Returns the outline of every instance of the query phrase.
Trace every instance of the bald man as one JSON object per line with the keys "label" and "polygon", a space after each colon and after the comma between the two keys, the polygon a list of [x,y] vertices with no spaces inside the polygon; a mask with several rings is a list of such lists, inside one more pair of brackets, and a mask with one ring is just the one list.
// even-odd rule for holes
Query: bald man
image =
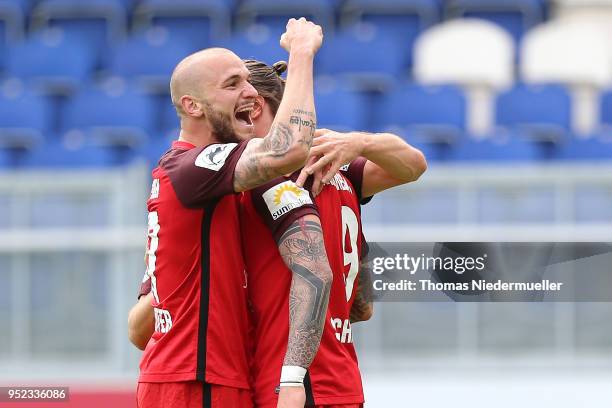
{"label": "bald man", "polygon": [[228,50],[217,48],[204,50],[189,56],[177,65],[171,79],[171,97],[181,122],[180,137],[163,156],[152,173],[153,183],[148,203],[148,242],[144,285],[149,285],[155,320],[155,330],[144,351],[140,365],[138,403],[139,407],[250,407],[247,337],[248,321],[246,282],[239,224],[239,192],[251,189],[303,166],[312,143],[316,119],[313,94],[313,59],[322,42],[321,28],[303,19],[291,19],[279,43],[289,52],[289,67],[285,95],[269,132],[263,139],[254,139],[254,127],[250,115],[258,92],[248,83],[249,72],[240,58]]}

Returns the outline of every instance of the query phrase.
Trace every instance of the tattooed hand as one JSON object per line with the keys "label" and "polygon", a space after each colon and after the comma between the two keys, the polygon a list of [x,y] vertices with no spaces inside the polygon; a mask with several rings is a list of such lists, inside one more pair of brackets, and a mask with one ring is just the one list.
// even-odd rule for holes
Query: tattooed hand
{"label": "tattooed hand", "polygon": [[325,129],[317,129],[313,143],[306,166],[302,170],[296,182],[298,186],[302,187],[309,176],[315,175],[312,191],[317,194],[322,187],[321,184],[326,184],[336,175],[342,166],[351,162],[361,155],[364,143],[360,133],[356,132],[346,133],[341,133]]}

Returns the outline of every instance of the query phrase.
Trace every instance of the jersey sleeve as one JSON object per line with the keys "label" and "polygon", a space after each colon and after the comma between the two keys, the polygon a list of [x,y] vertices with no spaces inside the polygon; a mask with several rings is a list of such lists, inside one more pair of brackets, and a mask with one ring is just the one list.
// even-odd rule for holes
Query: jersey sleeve
{"label": "jersey sleeve", "polygon": [[252,190],[250,196],[254,207],[262,218],[271,231],[274,238],[277,242],[290,225],[302,217],[310,214],[319,216],[318,210],[314,202],[314,198],[309,190],[298,187],[295,183],[299,172],[295,172],[291,177],[280,177],[269,182]]}
{"label": "jersey sleeve", "polygon": [[151,289],[151,280],[146,274],[145,277],[141,283],[139,288],[138,297],[136,298],[140,299],[140,297],[145,296],[150,293]]}
{"label": "jersey sleeve", "polygon": [[238,160],[249,142],[245,141],[239,144],[235,143],[215,144],[176,152],[161,163],[164,170],[170,179],[177,196],[183,205],[190,208],[201,207],[211,200],[234,193],[234,173]]}
{"label": "jersey sleeve", "polygon": [[351,183],[355,189],[360,202],[360,204],[364,205],[371,201],[372,196],[368,197],[362,197],[362,188],[364,171],[365,165],[368,160],[363,157],[359,157],[347,165],[340,168],[340,170],[343,174]]}

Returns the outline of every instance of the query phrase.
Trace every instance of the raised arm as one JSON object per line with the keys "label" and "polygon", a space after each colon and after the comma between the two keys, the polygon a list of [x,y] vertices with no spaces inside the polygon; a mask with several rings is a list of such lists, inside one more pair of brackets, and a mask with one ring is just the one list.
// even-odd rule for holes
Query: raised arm
{"label": "raised arm", "polygon": [[362,186],[362,198],[369,197],[377,193],[395,186],[411,182],[417,180],[427,168],[426,160],[421,151],[413,147],[398,136],[388,133],[382,133],[376,134],[364,132],[355,132],[341,133],[319,128],[316,133],[316,137],[310,153],[313,162],[303,170],[296,184],[301,185],[309,175],[324,170],[322,182],[326,183],[337,173],[340,167],[362,156],[368,160],[364,168]]}
{"label": "raised arm", "polygon": [[328,262],[319,218],[314,215],[306,215],[292,224],[281,237],[278,242],[279,251],[284,261],[292,273],[292,280],[289,299],[289,316],[290,322],[288,344],[281,374],[281,397],[285,387],[290,390],[295,386],[301,386],[306,370],[310,365],[316,354],[320,343],[324,327],[332,281],[332,272]]}
{"label": "raised arm", "polygon": [[281,44],[289,53],[288,74],[283,98],[268,135],[263,138],[250,140],[236,166],[234,180],[234,188],[237,192],[251,189],[281,175],[290,173],[302,167],[309,153],[316,126],[316,118],[313,91],[313,59],[321,44],[323,35],[320,27],[302,18],[300,20],[290,19],[287,25],[287,30],[281,38]]}

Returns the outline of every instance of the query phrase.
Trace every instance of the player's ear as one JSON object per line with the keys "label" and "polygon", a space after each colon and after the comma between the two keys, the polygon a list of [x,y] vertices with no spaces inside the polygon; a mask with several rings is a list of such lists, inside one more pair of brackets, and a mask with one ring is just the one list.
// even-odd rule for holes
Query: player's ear
{"label": "player's ear", "polygon": [[187,116],[196,117],[204,117],[204,111],[202,103],[194,97],[190,95],[183,95],[180,100],[183,110]]}
{"label": "player's ear", "polygon": [[265,104],[266,103],[264,98],[260,95],[258,95],[255,99],[254,107],[251,113],[251,119],[254,120],[258,119],[263,113],[264,108]]}

